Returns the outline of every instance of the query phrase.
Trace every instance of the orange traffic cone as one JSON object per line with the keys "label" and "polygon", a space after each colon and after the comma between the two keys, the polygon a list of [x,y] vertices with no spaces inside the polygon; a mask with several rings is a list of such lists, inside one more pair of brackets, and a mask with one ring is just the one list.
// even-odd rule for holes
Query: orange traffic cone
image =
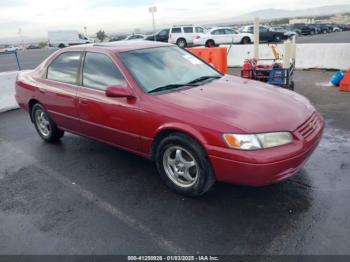
{"label": "orange traffic cone", "polygon": [[349,69],[340,83],[339,88],[340,91],[350,92],[350,69]]}

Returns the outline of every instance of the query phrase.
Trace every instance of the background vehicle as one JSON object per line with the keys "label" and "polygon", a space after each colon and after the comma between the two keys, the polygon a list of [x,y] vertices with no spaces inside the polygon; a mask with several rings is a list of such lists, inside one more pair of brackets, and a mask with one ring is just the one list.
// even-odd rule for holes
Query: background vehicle
{"label": "background vehicle", "polygon": [[0,52],[5,52],[14,51],[18,50],[18,47],[12,46],[13,45],[4,44],[0,44]]}
{"label": "background vehicle", "polygon": [[170,29],[169,38],[168,42],[171,43],[176,44],[180,47],[183,48],[189,45],[192,45],[194,40],[195,34],[202,33],[206,32],[205,31],[204,27],[189,25],[175,25],[177,26],[172,26]]}
{"label": "background vehicle", "polygon": [[313,27],[314,25],[317,29],[318,27],[319,33],[323,33],[322,34],[333,32],[332,31],[329,26],[328,26],[324,24],[313,24]]}
{"label": "background vehicle", "polygon": [[294,25],[285,25],[284,28],[288,31],[295,32],[297,35],[298,36],[302,35],[301,29],[298,28],[293,26]]}
{"label": "background vehicle", "polygon": [[25,48],[29,50],[34,49],[40,49],[39,45],[37,44],[31,44]]}
{"label": "background vehicle", "polygon": [[342,30],[342,28],[337,25],[334,25],[333,28],[333,32],[341,32]]}
{"label": "background vehicle", "polygon": [[299,23],[301,24],[297,23],[299,24],[292,24],[293,28],[299,29],[301,33],[301,35],[312,35],[317,34],[317,29],[314,27],[310,25],[303,24]]}
{"label": "background vehicle", "polygon": [[[260,32],[259,33],[261,42],[280,42],[288,38],[288,36],[281,32],[277,32],[270,28],[266,26],[260,26],[259,28]],[[249,25],[241,28],[240,32],[243,33],[248,33],[253,34],[254,30],[254,26],[253,25]]]}
{"label": "background vehicle", "polygon": [[153,40],[160,42],[168,42],[169,37],[169,33],[170,29],[163,29],[154,35],[150,35],[145,37],[145,41],[146,40],[155,41]]}
{"label": "background vehicle", "polygon": [[58,30],[54,31],[48,31],[48,42],[50,47],[57,47],[62,48],[67,47],[73,45],[77,45],[81,44],[92,43],[93,41],[77,31],[71,30]]}
{"label": "background vehicle", "polygon": [[216,27],[211,29],[205,33],[199,33],[195,35],[195,37],[194,42],[193,40],[194,45],[199,45],[209,47],[211,47],[222,44],[227,44],[238,43],[247,44],[253,42],[253,35],[250,33],[240,33],[231,28],[227,27]]}
{"label": "background vehicle", "polygon": [[271,27],[271,30],[276,32],[280,32],[289,37],[290,38],[294,36],[296,36],[299,34],[295,31],[285,29],[287,28],[279,27]]}
{"label": "background vehicle", "polygon": [[350,24],[341,24],[337,25],[337,26],[343,30],[341,31],[346,31],[350,30]]}
{"label": "background vehicle", "polygon": [[128,36],[124,39],[122,39],[127,41],[130,40],[143,40],[145,39],[145,35],[139,34],[132,34]]}

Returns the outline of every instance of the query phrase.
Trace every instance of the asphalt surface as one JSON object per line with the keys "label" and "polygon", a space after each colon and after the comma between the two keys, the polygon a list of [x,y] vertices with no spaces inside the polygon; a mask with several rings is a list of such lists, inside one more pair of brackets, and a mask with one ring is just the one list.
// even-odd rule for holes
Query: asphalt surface
{"label": "asphalt surface", "polygon": [[[35,50],[29,50],[19,51],[18,54],[19,59],[22,69],[33,69],[38,65],[47,57],[57,49],[37,49],[39,50],[33,49]],[[350,31],[343,32],[338,32],[334,33],[317,35],[313,36],[302,36],[297,38],[297,43],[350,43]],[[17,62],[14,55],[0,55],[0,72],[18,70]]]}
{"label": "asphalt surface", "polygon": [[322,142],[304,168],[297,174],[284,182],[266,187],[254,188],[218,183],[211,192],[199,198],[187,198],[178,195],[167,189],[158,176],[152,162],[104,144],[66,133],[61,142],[54,144],[45,143],[38,136],[25,111],[17,110],[0,114],[0,254],[217,254],[350,254],[350,135],[350,93],[342,93],[326,85],[332,72],[318,71],[296,71],[296,91],[307,96],[326,118],[327,124]]}
{"label": "asphalt surface", "polygon": [[312,35],[306,36],[301,36],[297,38],[296,42],[299,43],[350,43],[350,31],[345,31],[343,32],[337,32],[326,34],[319,34],[311,36]]}
{"label": "asphalt surface", "polygon": [[[22,70],[25,69],[33,69],[39,65],[45,59],[52,53],[58,49],[31,49],[33,50],[28,50],[18,51],[18,57],[20,65]],[[6,55],[0,55],[0,72],[18,70],[18,67],[16,59],[14,54],[8,54]]]}

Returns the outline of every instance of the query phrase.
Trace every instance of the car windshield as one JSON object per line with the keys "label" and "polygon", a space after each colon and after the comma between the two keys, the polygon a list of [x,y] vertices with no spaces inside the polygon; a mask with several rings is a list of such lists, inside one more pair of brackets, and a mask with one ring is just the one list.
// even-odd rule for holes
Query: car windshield
{"label": "car windshield", "polygon": [[124,52],[120,54],[122,61],[138,83],[145,92],[151,92],[161,87],[168,86],[175,88],[177,88],[182,85],[185,85],[199,79],[209,79],[220,78],[222,75],[193,55],[177,47],[159,47],[157,48],[153,48],[138,50]]}

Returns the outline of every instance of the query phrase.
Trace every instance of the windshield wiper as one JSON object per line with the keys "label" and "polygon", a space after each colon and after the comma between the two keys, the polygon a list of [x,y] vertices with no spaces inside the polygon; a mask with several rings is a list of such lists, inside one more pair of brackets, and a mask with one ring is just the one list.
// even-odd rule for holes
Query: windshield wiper
{"label": "windshield wiper", "polygon": [[191,84],[199,82],[210,79],[218,79],[222,77],[223,76],[202,76],[200,77],[195,79],[187,83],[190,84]]}
{"label": "windshield wiper", "polygon": [[163,86],[162,86],[155,88],[148,92],[149,93],[151,93],[163,91],[177,88],[187,86],[199,86],[195,84],[187,83],[189,84],[171,84]]}

